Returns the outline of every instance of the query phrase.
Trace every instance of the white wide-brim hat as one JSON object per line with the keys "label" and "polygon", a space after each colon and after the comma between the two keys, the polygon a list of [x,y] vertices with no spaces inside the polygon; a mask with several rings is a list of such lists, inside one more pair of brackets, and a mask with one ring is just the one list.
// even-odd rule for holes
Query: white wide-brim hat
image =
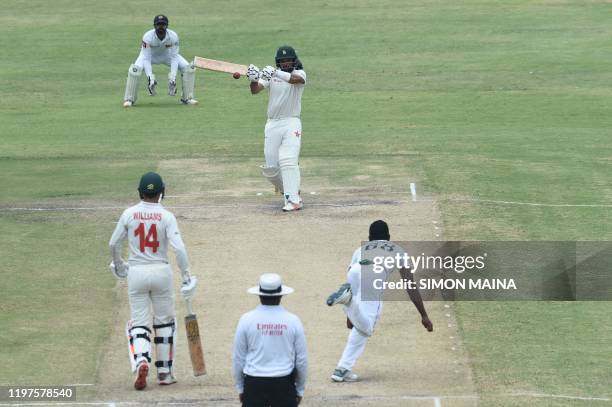
{"label": "white wide-brim hat", "polygon": [[265,273],[260,276],[259,282],[259,286],[255,286],[248,289],[248,293],[263,296],[281,296],[293,293],[294,289],[290,287],[283,285],[280,275],[273,273]]}

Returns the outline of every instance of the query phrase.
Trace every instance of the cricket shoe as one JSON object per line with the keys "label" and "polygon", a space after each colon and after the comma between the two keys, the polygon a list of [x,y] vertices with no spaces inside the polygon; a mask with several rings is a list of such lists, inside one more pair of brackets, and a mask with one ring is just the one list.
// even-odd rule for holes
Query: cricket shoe
{"label": "cricket shoe", "polygon": [[171,373],[158,373],[158,384],[161,385],[172,385],[170,384],[176,383],[176,379],[174,377]]}
{"label": "cricket shoe", "polygon": [[196,99],[190,98],[188,99],[181,99],[181,103],[182,103],[186,105],[197,105],[199,103]]}
{"label": "cricket shoe", "polygon": [[126,108],[131,107],[134,105],[134,102],[129,100],[125,100],[127,101],[124,101],[123,106],[124,107]]}
{"label": "cricket shoe", "polygon": [[359,380],[359,376],[351,371],[347,369],[340,368],[336,368],[331,376],[331,379],[335,382],[354,382]]}
{"label": "cricket shoe", "polygon": [[140,363],[137,369],[137,375],[136,379],[134,383],[134,386],[136,390],[143,390],[146,386],[146,382],[149,369],[148,363],[144,362]]}
{"label": "cricket shoe", "polygon": [[352,293],[350,283],[346,283],[341,285],[339,289],[330,295],[326,301],[328,306],[331,306],[339,304],[349,304],[352,298]]}
{"label": "cricket shoe", "polygon": [[290,201],[288,201],[282,209],[285,212],[297,211],[302,209],[303,205],[303,203],[302,202],[298,203],[294,203]]}

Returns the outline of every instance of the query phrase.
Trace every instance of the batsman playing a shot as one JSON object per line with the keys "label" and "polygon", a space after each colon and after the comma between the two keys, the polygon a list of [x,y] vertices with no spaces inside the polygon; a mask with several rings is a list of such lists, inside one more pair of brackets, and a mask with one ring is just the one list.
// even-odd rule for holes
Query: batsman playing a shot
{"label": "batsman playing a shot", "polygon": [[[382,312],[383,304],[382,292],[375,293],[377,298],[361,299],[366,288],[361,286],[362,279],[361,272],[369,260],[378,256],[387,257],[392,257],[399,253],[404,253],[403,249],[390,240],[388,225],[382,219],[371,224],[369,232],[369,241],[362,247],[355,250],[347,274],[347,283],[343,284],[337,291],[331,294],[327,300],[329,306],[343,304],[347,319],[347,327],[351,329],[345,348],[331,379],[337,382],[349,382],[358,380],[358,376],[351,370],[364,350],[368,339],[373,333]],[[429,331],[433,331],[433,324],[429,319],[419,292],[415,290],[409,290],[408,294],[421,316],[422,325]],[[399,269],[403,279],[412,279],[412,274],[409,270]],[[386,268],[381,275],[384,281],[396,268]],[[367,255],[362,261],[362,254]]]}
{"label": "batsman playing a shot", "polygon": [[168,75],[168,95],[175,96],[177,86],[176,81],[177,71],[180,71],[182,80],[182,95],[181,100],[182,104],[194,105],[198,102],[193,96],[195,81],[195,67],[186,61],[179,53],[179,37],[175,31],[168,29],[168,18],[162,14],[154,17],[154,29],[147,31],[143,37],[140,53],[136,61],[129,67],[123,107],[132,107],[136,102],[139,82],[144,70],[148,79],[147,88],[149,95],[156,96],[157,81],[152,69],[152,64],[164,64],[170,67],[170,71]]}
{"label": "batsman playing a shot", "polygon": [[277,49],[275,60],[277,67],[267,66],[260,71],[257,67],[251,64],[248,68],[247,75],[250,81],[250,92],[255,95],[265,89],[269,89],[269,97],[267,113],[268,120],[265,126],[265,135],[264,150],[266,165],[262,167],[263,174],[275,187],[279,191],[283,193],[284,201],[283,212],[300,210],[303,205],[300,195],[300,179],[299,156],[301,144],[302,126],[300,117],[301,111],[301,100],[306,80],[306,74],[295,50],[289,46],[283,46]]}
{"label": "batsman playing a shot", "polygon": [[[127,323],[126,330],[132,372],[136,374],[134,386],[139,391],[146,387],[149,365],[152,359],[151,342],[155,343],[157,378],[159,385],[168,385],[176,382],[173,371],[176,341],[176,325],[172,271],[167,256],[168,245],[172,246],[176,253],[176,259],[181,272],[182,282],[181,294],[188,300],[193,297],[197,283],[196,277],[190,275],[189,264],[185,246],[182,240],[175,216],[160,204],[166,189],[161,177],[158,173],[148,172],[141,177],[138,190],[142,202],[125,210],[119,220],[109,243],[112,260],[110,267],[114,277],[127,279],[131,318]],[[121,258],[122,242],[127,237],[129,247],[129,257],[127,263]],[[151,306],[153,311],[153,332],[150,328],[151,318]]]}

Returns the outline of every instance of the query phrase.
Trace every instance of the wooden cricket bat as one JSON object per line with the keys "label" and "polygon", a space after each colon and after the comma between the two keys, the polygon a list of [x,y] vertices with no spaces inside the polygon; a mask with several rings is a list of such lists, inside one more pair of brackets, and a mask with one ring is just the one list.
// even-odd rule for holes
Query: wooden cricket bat
{"label": "wooden cricket bat", "polygon": [[242,75],[246,75],[247,71],[247,66],[245,65],[237,64],[224,61],[217,60],[195,56],[193,63],[195,67],[208,70],[220,72],[232,73],[238,73]]}
{"label": "wooden cricket bat", "polygon": [[202,348],[198,324],[196,316],[193,312],[192,309],[191,299],[186,299],[187,314],[185,317],[185,325],[188,344],[190,356],[194,374],[194,376],[206,375],[206,370]]}

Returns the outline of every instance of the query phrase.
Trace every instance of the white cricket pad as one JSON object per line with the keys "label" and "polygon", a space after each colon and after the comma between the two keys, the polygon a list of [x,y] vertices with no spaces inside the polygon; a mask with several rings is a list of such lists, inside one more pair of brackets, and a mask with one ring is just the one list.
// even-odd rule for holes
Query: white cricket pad
{"label": "white cricket pad", "polygon": [[299,193],[300,187],[300,169],[298,163],[297,155],[284,155],[282,148],[279,154],[279,163],[281,171],[282,181],[284,188],[283,190],[285,198],[293,203],[298,204],[300,201]]}
{"label": "white cricket pad", "polygon": [[155,365],[158,369],[158,373],[172,373],[173,369],[173,364],[175,352],[176,336],[176,321],[174,318],[171,323],[154,325],[155,334],[154,343],[155,341],[156,360]]}
{"label": "white cricket pad", "polygon": [[126,333],[128,340],[129,353],[132,370],[134,373],[138,364],[144,360],[146,360],[149,364],[151,361],[151,341],[150,337],[151,331],[147,326],[132,326],[132,321],[128,321],[126,327]]}
{"label": "white cricket pad", "polygon": [[182,99],[185,100],[193,99],[194,95],[195,77],[196,69],[192,63],[185,70],[185,71],[181,73],[182,81],[182,93],[183,91]]}
{"label": "white cricket pad", "polygon": [[127,78],[126,87],[124,98],[124,101],[131,101],[133,105],[137,99],[137,92],[139,83],[142,76],[143,70],[142,68],[136,65],[132,64],[129,69]]}
{"label": "white cricket pad", "polygon": [[267,167],[263,165],[260,167],[262,171],[262,175],[273,185],[274,185],[276,189],[282,193],[283,189],[283,182],[280,169],[279,167]]}

